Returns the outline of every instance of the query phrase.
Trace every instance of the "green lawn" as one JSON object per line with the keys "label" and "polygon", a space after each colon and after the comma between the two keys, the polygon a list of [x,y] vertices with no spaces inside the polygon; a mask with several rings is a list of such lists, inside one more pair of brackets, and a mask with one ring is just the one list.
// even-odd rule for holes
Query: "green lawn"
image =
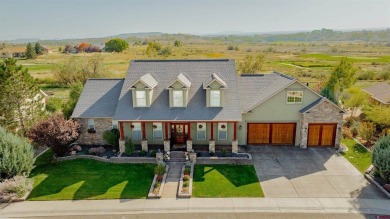
{"label": "green lawn", "polygon": [[348,149],[348,151],[340,153],[354,166],[362,173],[364,174],[364,173],[368,168],[371,164],[372,154],[365,148],[352,139],[342,139],[341,141]]}
{"label": "green lawn", "polygon": [[50,149],[47,150],[38,157],[36,159],[34,165],[37,166],[43,166],[51,163],[52,160],[54,155],[53,151]]}
{"label": "green lawn", "polygon": [[193,196],[196,197],[265,197],[257,177],[255,169],[252,165],[195,165],[193,184]]}
{"label": "green lawn", "polygon": [[[144,198],[147,196],[154,174],[154,164],[117,164],[107,163],[86,159],[75,160],[59,162],[36,167],[31,174],[30,177],[34,179],[34,186],[28,200],[69,200],[92,199],[113,199]],[[43,162],[44,158],[37,160],[37,162]]]}

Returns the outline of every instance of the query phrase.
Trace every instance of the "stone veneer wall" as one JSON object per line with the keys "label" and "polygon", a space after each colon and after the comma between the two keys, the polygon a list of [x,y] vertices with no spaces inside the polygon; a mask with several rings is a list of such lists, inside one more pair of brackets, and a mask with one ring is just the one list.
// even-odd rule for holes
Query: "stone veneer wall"
{"label": "stone veneer wall", "polygon": [[343,113],[340,113],[340,109],[339,109],[332,104],[327,101],[324,101],[307,112],[301,115],[301,141],[300,146],[303,148],[307,148],[308,130],[308,123],[337,123],[336,133],[335,140],[335,147],[338,148],[340,144],[340,138],[342,130],[343,117]]}
{"label": "stone veneer wall", "polygon": [[79,144],[92,145],[104,145],[108,144],[104,141],[103,136],[103,132],[107,130],[111,130],[112,128],[112,119],[110,118],[95,118],[94,120],[96,133],[88,133],[88,118],[78,118],[74,120],[78,121],[81,125],[81,133],[77,141]]}

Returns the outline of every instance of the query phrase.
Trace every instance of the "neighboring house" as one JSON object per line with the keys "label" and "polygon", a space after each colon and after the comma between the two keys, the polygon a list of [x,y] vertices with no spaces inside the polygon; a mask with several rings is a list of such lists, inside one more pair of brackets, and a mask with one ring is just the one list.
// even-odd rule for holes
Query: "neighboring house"
{"label": "neighboring house", "polygon": [[0,50],[0,58],[2,58],[23,57],[25,56],[25,52],[26,48],[24,47],[11,47],[7,48],[4,48]]}
{"label": "neighboring house", "polygon": [[363,89],[362,90],[369,94],[374,103],[380,104],[381,105],[390,106],[390,86],[388,82],[381,82]]}
{"label": "neighboring house", "polygon": [[222,59],[212,60],[137,60],[131,61],[126,79],[91,79],[87,81],[72,116],[82,124],[83,130],[78,141],[81,144],[105,144],[101,133],[112,128],[119,128],[122,152],[125,138],[131,139],[135,144],[141,144],[143,150],[148,150],[148,145],[164,145],[164,150],[171,150],[174,145],[186,145],[187,150],[192,150],[195,145],[207,145],[210,151],[215,151],[215,146],[232,146],[232,151],[237,152],[238,145],[293,145],[305,148],[309,146],[339,146],[342,123],[343,110],[327,99],[321,96],[294,78],[275,72],[268,74],[237,74],[234,60]]}

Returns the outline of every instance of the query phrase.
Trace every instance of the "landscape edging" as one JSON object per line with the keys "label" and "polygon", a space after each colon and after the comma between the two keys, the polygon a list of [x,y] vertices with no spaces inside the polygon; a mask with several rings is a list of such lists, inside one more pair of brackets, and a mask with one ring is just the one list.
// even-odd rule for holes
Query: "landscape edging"
{"label": "landscape edging", "polygon": [[186,166],[184,165],[182,168],[181,174],[179,182],[178,197],[183,198],[190,198],[192,195],[192,191],[193,177],[194,169],[194,165],[192,162],[191,166],[191,170],[189,182],[188,194],[186,193],[182,193],[183,183],[184,171]]}
{"label": "landscape edging", "polygon": [[155,174],[148,194],[148,198],[161,198],[166,181],[166,180],[168,173],[169,169],[169,165],[166,165],[166,172],[163,176],[162,182],[160,186],[160,188],[158,194],[153,194],[154,186],[157,180],[157,174]]}
{"label": "landscape edging", "polygon": [[73,155],[75,156],[57,157],[54,159],[57,161],[63,161],[79,159],[90,159],[99,161],[103,162],[112,163],[151,163],[155,164],[156,163],[156,159],[153,157],[114,157],[106,158],[93,155]]}

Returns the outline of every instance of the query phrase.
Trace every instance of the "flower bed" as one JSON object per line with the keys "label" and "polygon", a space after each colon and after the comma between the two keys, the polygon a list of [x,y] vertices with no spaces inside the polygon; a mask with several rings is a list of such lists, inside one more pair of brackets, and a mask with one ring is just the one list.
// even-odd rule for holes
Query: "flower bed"
{"label": "flower bed", "polygon": [[[148,194],[148,198],[161,198],[162,194],[165,184],[167,175],[169,170],[169,166],[167,164],[165,167],[165,172],[162,176],[156,173],[152,183]],[[155,173],[157,169],[159,167],[157,166],[155,170]],[[158,165],[163,165],[164,164],[160,164]]]}
{"label": "flower bed", "polygon": [[192,186],[193,180],[194,164],[189,164],[191,165],[186,165],[182,167],[181,175],[179,183],[179,186],[178,197],[183,198],[190,198],[192,195]]}
{"label": "flower bed", "polygon": [[29,195],[31,192],[33,186],[33,182],[31,179],[27,178],[24,176],[16,176],[13,178],[4,180],[4,181],[0,183],[0,203],[3,202],[18,202],[26,200]]}

